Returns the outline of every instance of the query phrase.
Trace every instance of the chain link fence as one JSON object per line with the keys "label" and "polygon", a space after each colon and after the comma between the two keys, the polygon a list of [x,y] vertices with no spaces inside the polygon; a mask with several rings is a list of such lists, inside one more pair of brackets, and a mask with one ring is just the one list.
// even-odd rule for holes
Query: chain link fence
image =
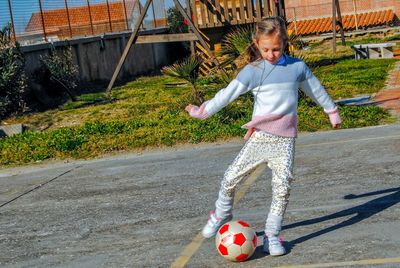
{"label": "chain link fence", "polygon": [[[26,0],[22,1],[18,0],[4,0],[0,2],[0,28],[10,24],[14,30],[14,37],[21,45],[25,45],[69,39],[75,37],[80,37],[96,35],[113,32],[129,31],[133,29],[140,15],[142,8],[145,4],[145,0]],[[174,5],[171,0],[153,0],[142,24],[140,29],[145,30],[167,27],[167,19],[166,10]]]}
{"label": "chain link fence", "polygon": [[[146,0],[22,0],[1,0],[0,5],[0,29],[9,24],[13,27],[14,38],[21,44],[25,45],[62,40],[79,37],[96,35],[113,32],[129,31],[133,29],[144,5]],[[400,12],[400,0],[339,0],[342,15],[353,15],[356,20],[358,15],[367,12],[391,9],[398,13]],[[285,12],[289,22],[315,18],[328,17],[332,16],[332,0],[324,4],[297,6],[293,7],[287,6]],[[174,6],[173,0],[153,0],[141,26],[141,30],[148,30],[167,27],[167,9]],[[180,0],[184,7],[186,1]]]}

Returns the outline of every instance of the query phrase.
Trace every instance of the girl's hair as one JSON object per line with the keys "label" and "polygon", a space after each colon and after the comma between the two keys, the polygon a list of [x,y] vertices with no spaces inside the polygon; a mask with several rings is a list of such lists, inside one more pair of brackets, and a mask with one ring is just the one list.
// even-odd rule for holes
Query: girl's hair
{"label": "girl's hair", "polygon": [[[256,25],[255,33],[253,35],[253,39],[258,41],[261,35],[269,35],[276,34],[281,39],[283,44],[283,48],[286,48],[289,38],[286,29],[285,21],[281,17],[275,16],[277,17],[270,17],[262,19],[262,21],[258,22]],[[253,40],[250,46],[246,50],[246,61],[249,63],[253,62],[262,58],[262,57],[256,45]]]}

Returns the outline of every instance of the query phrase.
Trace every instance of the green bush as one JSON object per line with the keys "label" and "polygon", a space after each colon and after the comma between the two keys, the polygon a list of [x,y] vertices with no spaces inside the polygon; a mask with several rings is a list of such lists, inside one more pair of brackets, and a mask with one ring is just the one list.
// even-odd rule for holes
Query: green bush
{"label": "green bush", "polygon": [[167,10],[167,19],[169,27],[170,32],[173,33],[187,33],[189,28],[188,27],[184,22],[184,18],[177,8],[173,7],[172,7]]}
{"label": "green bush", "polygon": [[22,53],[20,52],[19,45],[12,40],[12,32],[10,26],[5,26],[0,32],[0,119],[3,119],[12,114],[19,112],[23,109],[24,105],[23,97],[26,85],[24,70],[24,59]]}
{"label": "green bush", "polygon": [[72,100],[76,102],[77,98],[74,90],[77,86],[78,82],[78,66],[73,63],[72,56],[72,49],[70,46],[59,51],[52,50],[49,55],[40,57],[41,66],[36,72],[36,79],[39,84],[44,87],[47,92],[51,95],[62,95],[66,92]]}

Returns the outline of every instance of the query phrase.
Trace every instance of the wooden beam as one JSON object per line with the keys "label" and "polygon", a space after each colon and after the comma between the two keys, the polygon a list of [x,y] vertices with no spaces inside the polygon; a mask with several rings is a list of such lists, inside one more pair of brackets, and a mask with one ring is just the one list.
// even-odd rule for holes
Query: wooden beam
{"label": "wooden beam", "polygon": [[[194,15],[193,17],[192,10],[190,0],[185,0],[186,8],[186,10],[190,18],[192,18],[194,21]],[[194,42],[192,41],[191,40],[190,45],[191,55],[194,56],[195,54]],[[194,24],[197,26],[195,22]],[[190,28],[189,31],[190,33]]]}
{"label": "wooden beam", "polygon": [[214,53],[210,50],[209,46],[206,42],[200,31],[194,25],[191,18],[188,15],[178,0],[173,0],[176,6],[180,12],[186,19],[189,25],[189,26],[193,32],[198,38],[201,45],[207,50],[209,56],[210,55],[213,59],[213,61],[216,66],[218,66],[220,65],[218,60],[217,59],[214,55]]}
{"label": "wooden beam", "polygon": [[139,28],[143,21],[152,0],[146,0],[145,6],[144,6],[139,18],[125,48],[118,64],[116,68],[108,86],[106,90],[106,94],[109,94],[118,76],[123,65],[130,50],[132,46],[136,41],[138,37],[137,33],[138,35]]}
{"label": "wooden beam", "polygon": [[155,43],[174,42],[191,41],[195,41],[199,40],[197,36],[193,33],[181,33],[177,34],[170,34],[154,35],[150,35],[138,36],[136,43],[136,44]]}

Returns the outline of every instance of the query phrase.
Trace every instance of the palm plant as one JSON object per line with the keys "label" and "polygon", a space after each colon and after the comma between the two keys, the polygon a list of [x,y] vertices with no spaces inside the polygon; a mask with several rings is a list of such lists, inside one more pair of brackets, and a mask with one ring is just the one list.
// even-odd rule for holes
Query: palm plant
{"label": "palm plant", "polygon": [[199,57],[195,56],[191,56],[175,63],[173,65],[164,67],[161,71],[164,74],[172,77],[176,77],[185,80],[191,84],[192,90],[192,96],[197,103],[200,104],[204,102],[204,93],[197,89],[196,84],[197,79],[198,81],[199,75],[199,69],[202,61]]}
{"label": "palm plant", "polygon": [[253,34],[255,30],[255,25],[248,25],[246,26],[237,28],[225,35],[225,36],[221,43],[221,50],[219,55],[222,59],[221,62],[221,66],[226,67],[230,66],[232,69],[236,69],[237,67],[241,67],[245,58],[244,54],[247,48],[251,45],[253,38]]}

